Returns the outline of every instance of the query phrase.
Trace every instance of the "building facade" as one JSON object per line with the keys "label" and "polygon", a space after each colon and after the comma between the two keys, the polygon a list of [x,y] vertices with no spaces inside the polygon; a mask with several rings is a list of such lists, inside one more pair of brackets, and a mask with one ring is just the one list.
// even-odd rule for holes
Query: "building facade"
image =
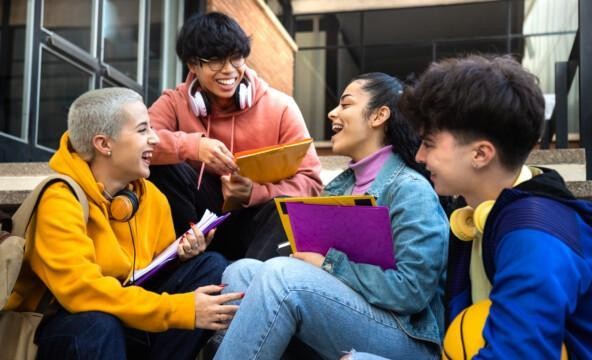
{"label": "building facade", "polygon": [[184,79],[187,71],[174,55],[176,33],[186,17],[198,11],[222,11],[237,19],[252,39],[252,54],[246,62],[273,86],[295,97],[318,147],[332,136],[326,113],[337,104],[340,91],[354,75],[372,71],[382,71],[405,80],[418,75],[434,60],[475,52],[512,54],[539,77],[548,105],[548,118],[561,120],[555,125],[558,142],[569,134],[592,133],[592,111],[584,100],[592,85],[589,67],[583,65],[592,58],[590,25],[581,19],[592,18],[592,0],[240,0],[2,0],[0,4],[0,162],[19,161],[45,161],[51,156],[66,125],[68,105],[85,90],[110,86],[127,86],[141,93],[149,106],[164,89],[173,87]]}
{"label": "building facade", "polygon": [[277,88],[290,94],[293,90],[294,54],[298,47],[263,0],[210,0],[206,1],[186,0],[2,0],[0,4],[0,162],[47,161],[57,147],[60,136],[66,130],[68,107],[77,96],[91,89],[115,86],[129,87],[140,93],[149,106],[167,88],[172,88],[184,79],[188,71],[178,60],[175,53],[176,35],[185,18],[193,13],[214,10],[223,11],[238,19],[253,41],[253,55],[246,62]]}

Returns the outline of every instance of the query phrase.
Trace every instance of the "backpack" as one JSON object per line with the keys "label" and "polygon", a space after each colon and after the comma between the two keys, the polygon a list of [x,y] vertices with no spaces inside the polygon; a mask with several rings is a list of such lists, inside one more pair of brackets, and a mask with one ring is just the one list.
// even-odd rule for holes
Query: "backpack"
{"label": "backpack", "polygon": [[34,215],[41,196],[47,187],[56,182],[65,182],[70,188],[82,205],[85,222],[88,222],[88,201],[82,188],[71,178],[65,175],[55,174],[49,176],[36,186],[23,202],[12,217],[12,228],[5,231],[4,222],[0,236],[0,354],[0,359],[34,359],[37,352],[37,347],[34,343],[35,332],[43,316],[42,312],[21,312],[1,310],[6,304],[19,275],[24,256],[25,245],[34,247],[34,243],[26,244],[26,234],[34,229],[29,226]]}

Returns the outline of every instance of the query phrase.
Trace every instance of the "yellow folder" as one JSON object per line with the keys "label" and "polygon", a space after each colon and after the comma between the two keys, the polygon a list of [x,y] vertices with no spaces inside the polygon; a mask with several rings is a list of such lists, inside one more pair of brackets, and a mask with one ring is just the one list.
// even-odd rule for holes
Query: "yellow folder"
{"label": "yellow folder", "polygon": [[[236,163],[239,168],[239,174],[261,184],[268,183],[274,183],[292,176],[296,173],[312,142],[312,138],[309,138],[286,144],[281,144],[234,153]],[[240,208],[241,205],[231,201],[224,201],[222,211],[225,212]]]}
{"label": "yellow folder", "polygon": [[266,183],[274,183],[292,176],[296,173],[310,146],[313,140],[309,138],[295,142],[271,146],[235,153],[235,159],[238,166],[240,175],[247,177],[253,181],[261,184]]}
{"label": "yellow folder", "polygon": [[297,251],[295,244],[293,231],[292,228],[285,203],[290,202],[297,202],[307,204],[334,205],[343,206],[376,206],[376,199],[371,195],[351,195],[349,196],[331,196],[309,197],[291,197],[275,198],[276,207],[283,227],[293,252]]}

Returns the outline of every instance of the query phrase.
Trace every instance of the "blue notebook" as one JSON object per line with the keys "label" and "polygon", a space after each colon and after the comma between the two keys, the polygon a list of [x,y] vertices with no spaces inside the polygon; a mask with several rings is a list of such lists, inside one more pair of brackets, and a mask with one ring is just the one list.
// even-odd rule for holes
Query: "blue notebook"
{"label": "blue notebook", "polygon": [[327,251],[331,248],[344,252],[352,262],[371,264],[379,266],[383,269],[395,269],[395,263],[391,226],[388,208],[380,206],[344,206],[292,203],[285,203],[293,232],[296,250],[303,252],[309,251],[326,255]]}

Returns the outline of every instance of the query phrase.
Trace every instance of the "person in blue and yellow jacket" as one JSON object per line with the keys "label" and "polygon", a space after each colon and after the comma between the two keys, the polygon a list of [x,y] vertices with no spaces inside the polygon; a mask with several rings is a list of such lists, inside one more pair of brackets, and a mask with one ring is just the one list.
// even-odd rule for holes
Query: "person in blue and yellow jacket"
{"label": "person in blue and yellow jacket", "polygon": [[[45,316],[37,331],[38,358],[89,359],[117,359],[148,354],[153,358],[174,358],[194,359],[210,330],[225,329],[237,308],[223,303],[242,297],[238,293],[219,295],[221,276],[228,262],[220,255],[213,252],[203,253],[212,236],[204,237],[197,228],[183,237],[177,248],[180,265],[155,276],[142,287],[130,284],[137,270],[145,267],[176,238],[166,197],[152,184],[146,180],[154,147],[160,140],[151,127],[147,110],[138,94],[128,89],[110,88],[87,92],[74,101],[68,113],[68,131],[62,136],[59,148],[48,164],[54,171],[71,177],[84,189],[89,205],[89,219],[85,224],[81,204],[64,182],[53,183],[44,193],[38,206],[35,231],[27,240],[24,265],[14,290],[5,308],[20,311],[34,311],[47,291],[55,298],[59,308],[54,314]],[[115,206],[120,201],[131,204],[129,208]]]}
{"label": "person in blue and yellow jacket", "polygon": [[[441,195],[461,195],[469,206],[452,214],[450,221],[451,229],[460,240],[451,240],[447,283],[448,317],[449,322],[470,305],[489,299],[491,306],[482,333],[485,345],[475,354],[475,359],[559,359],[564,344],[570,359],[591,359],[592,353],[592,203],[575,199],[557,172],[551,170],[524,166],[526,158],[539,139],[544,118],[544,100],[536,78],[510,56],[496,57],[469,56],[464,58],[451,59],[432,64],[415,85],[405,90],[400,106],[421,132],[423,140],[415,160],[425,163],[437,192]],[[444,355],[447,356],[446,339],[453,330],[449,327],[444,342]]]}

